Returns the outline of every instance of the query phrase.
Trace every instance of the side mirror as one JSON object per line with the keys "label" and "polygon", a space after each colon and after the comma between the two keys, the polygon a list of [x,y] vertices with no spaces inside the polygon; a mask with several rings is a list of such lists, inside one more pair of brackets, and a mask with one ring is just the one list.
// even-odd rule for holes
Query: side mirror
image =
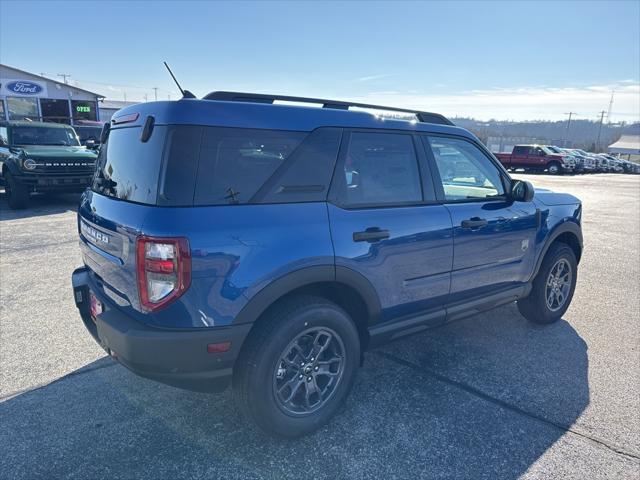
{"label": "side mirror", "polygon": [[91,139],[85,141],[85,147],[89,149],[93,149],[96,147],[96,143],[95,140]]}
{"label": "side mirror", "polygon": [[530,182],[526,181],[518,180],[513,180],[511,185],[511,189],[510,198],[514,201],[529,202],[533,199],[535,191],[533,186]]}

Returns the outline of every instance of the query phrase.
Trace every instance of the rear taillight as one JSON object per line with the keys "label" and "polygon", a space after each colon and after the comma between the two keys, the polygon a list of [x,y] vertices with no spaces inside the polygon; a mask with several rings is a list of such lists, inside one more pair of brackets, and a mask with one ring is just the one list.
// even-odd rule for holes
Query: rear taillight
{"label": "rear taillight", "polygon": [[167,305],[179,297],[189,288],[191,281],[191,258],[188,240],[184,238],[161,238],[142,236],[137,238],[136,250],[137,254],[137,273],[139,297],[143,309],[150,311],[156,310]]}

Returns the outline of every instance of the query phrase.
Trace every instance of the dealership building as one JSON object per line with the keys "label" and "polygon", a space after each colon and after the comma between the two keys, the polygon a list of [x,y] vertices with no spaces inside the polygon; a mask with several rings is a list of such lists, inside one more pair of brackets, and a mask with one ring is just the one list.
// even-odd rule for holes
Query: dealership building
{"label": "dealership building", "polygon": [[0,64],[0,121],[7,120],[18,120],[47,121],[70,124],[80,124],[84,122],[99,120],[99,102],[104,96],[35,74],[5,65]]}

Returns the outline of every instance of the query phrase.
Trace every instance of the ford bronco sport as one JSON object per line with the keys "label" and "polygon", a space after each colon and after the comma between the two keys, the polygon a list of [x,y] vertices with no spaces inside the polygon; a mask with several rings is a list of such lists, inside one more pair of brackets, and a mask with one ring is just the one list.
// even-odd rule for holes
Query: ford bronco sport
{"label": "ford bronco sport", "polygon": [[25,208],[28,204],[30,193],[41,192],[82,192],[90,183],[94,174],[97,154],[81,146],[77,135],[73,128],[64,124],[23,121],[0,122],[0,184],[4,185],[8,203],[11,209]]}
{"label": "ford bronco sport", "polygon": [[[516,300],[521,313],[532,322],[545,324],[560,320],[572,300],[582,248],[580,201],[571,195],[534,190],[530,183],[511,179],[496,158],[470,133],[437,114],[410,111],[415,120],[393,119],[355,107],[384,108],[325,100],[216,91],[203,98],[139,104],[119,111],[103,132],[103,142],[92,187],[84,193],[77,214],[83,265],[72,274],[74,297],[82,319],[91,335],[113,358],[137,374],[172,385],[198,390],[219,390],[231,385],[239,407],[267,433],[292,437],[312,432],[332,417],[348,395],[364,351],[388,341]],[[323,108],[298,105],[303,102],[320,104]]]}

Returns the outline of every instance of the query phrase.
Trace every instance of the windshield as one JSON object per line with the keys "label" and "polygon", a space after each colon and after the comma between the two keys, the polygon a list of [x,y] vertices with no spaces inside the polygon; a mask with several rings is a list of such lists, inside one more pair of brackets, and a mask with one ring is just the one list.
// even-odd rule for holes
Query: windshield
{"label": "windshield", "polygon": [[11,128],[11,140],[13,145],[49,145],[72,146],[80,146],[77,136],[72,128],[40,127],[35,127],[22,126]]}
{"label": "windshield", "polygon": [[555,152],[549,148],[545,146],[538,146],[547,154],[552,154],[557,153]]}

